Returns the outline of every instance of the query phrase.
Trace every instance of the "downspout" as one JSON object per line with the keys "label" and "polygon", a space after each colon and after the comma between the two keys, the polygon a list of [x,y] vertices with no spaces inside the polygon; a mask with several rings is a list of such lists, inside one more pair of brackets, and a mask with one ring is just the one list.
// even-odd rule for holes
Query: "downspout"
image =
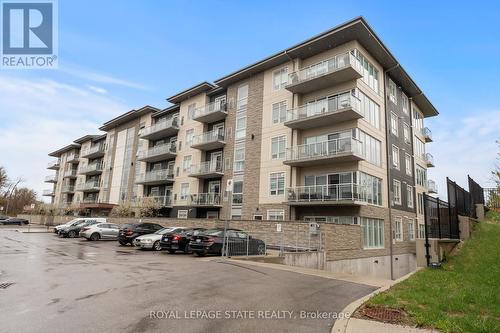
{"label": "downspout", "polygon": [[[293,58],[288,54],[287,50],[285,50],[284,53],[292,63],[293,69],[292,67],[292,71],[295,71],[295,63]],[[292,186],[293,171],[293,167],[291,165],[290,168],[289,187],[290,189]],[[290,221],[291,219],[291,214],[292,208],[290,204],[288,207],[288,214]],[[293,142],[294,138],[294,129],[292,129],[291,133],[291,137],[290,144]],[[295,93],[292,93],[292,110],[294,107],[294,101]]]}

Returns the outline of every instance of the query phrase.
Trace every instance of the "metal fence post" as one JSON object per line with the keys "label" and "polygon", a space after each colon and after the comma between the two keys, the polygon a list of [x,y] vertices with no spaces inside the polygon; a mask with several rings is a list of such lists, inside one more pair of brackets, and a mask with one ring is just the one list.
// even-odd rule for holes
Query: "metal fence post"
{"label": "metal fence post", "polygon": [[423,193],[424,201],[424,222],[425,240],[426,260],[427,266],[431,265],[430,264],[430,253],[429,248],[430,246],[428,236],[428,209],[429,209],[428,204],[428,195],[425,193]]}
{"label": "metal fence post", "polygon": [[441,199],[437,198],[436,203],[437,203],[437,207],[438,227],[438,231],[439,239],[443,238],[442,237],[441,230],[441,217],[440,204],[440,200]]}
{"label": "metal fence post", "polygon": [[246,250],[246,255],[248,258],[249,254],[249,237],[250,237],[248,233],[247,234]]}

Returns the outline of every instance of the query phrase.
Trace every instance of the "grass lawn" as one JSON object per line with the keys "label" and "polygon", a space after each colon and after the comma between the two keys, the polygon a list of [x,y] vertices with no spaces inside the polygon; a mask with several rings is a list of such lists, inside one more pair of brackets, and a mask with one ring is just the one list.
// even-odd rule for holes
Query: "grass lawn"
{"label": "grass lawn", "polygon": [[[394,286],[385,292],[377,295],[367,302],[367,306],[381,306],[404,310],[408,315],[406,319],[407,324],[438,329],[445,332],[500,332],[500,222],[491,222],[480,222],[473,236],[455,256],[451,256],[442,269],[426,269],[416,273],[408,279]],[[497,219],[500,221],[500,216],[490,216],[491,220]]]}

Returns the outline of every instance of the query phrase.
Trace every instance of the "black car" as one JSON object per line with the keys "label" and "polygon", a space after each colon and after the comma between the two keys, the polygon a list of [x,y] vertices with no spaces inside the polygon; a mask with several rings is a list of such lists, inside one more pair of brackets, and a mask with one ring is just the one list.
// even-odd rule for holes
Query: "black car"
{"label": "black car", "polygon": [[25,225],[29,224],[29,221],[25,219],[17,218],[6,218],[8,219],[4,219],[0,220],[0,224],[5,225],[17,225],[22,226],[20,225]]}
{"label": "black car", "polygon": [[191,250],[189,244],[193,236],[195,236],[205,231],[205,228],[178,228],[162,236],[160,244],[162,249],[167,251],[172,254],[179,250],[183,251],[185,253],[191,253]]}
{"label": "black car", "polygon": [[118,238],[118,242],[122,245],[133,244],[134,239],[139,236],[154,233],[159,230],[165,228],[159,224],[153,223],[141,223],[139,224],[129,224],[123,225],[119,232]]}
{"label": "black car", "polygon": [[227,235],[228,236],[224,237],[224,229],[219,228],[217,229],[210,229],[193,237],[189,244],[191,251],[199,256],[204,256],[208,254],[222,255],[222,247],[224,242],[224,238],[226,238],[228,255],[262,255],[266,253],[266,245],[262,240],[255,238],[240,230],[236,229],[226,229]]}
{"label": "black car", "polygon": [[82,228],[87,226],[96,224],[100,223],[102,223],[96,220],[92,220],[90,221],[83,221],[80,223],[64,228],[60,229],[58,233],[60,237],[67,237],[72,238],[79,237],[79,234]]}

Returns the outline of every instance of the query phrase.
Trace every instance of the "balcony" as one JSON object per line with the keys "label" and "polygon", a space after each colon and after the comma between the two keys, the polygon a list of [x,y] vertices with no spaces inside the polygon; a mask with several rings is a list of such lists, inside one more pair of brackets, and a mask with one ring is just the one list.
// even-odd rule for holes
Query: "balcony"
{"label": "balcony", "polygon": [[285,126],[296,129],[307,129],[331,125],[350,120],[362,118],[363,116],[360,112],[360,100],[349,92],[341,95],[307,104],[291,110],[287,110],[287,116]]}
{"label": "balcony", "polygon": [[175,158],[177,153],[176,150],[176,145],[173,143],[166,143],[164,144],[158,145],[148,149],[149,150],[142,151],[138,153],[137,158],[139,161],[150,162],[156,162],[164,160],[173,159]]}
{"label": "balcony", "polygon": [[436,182],[432,180],[428,180],[427,183],[427,189],[428,193],[435,194],[438,192]]}
{"label": "balcony", "polygon": [[425,162],[427,167],[433,167],[435,166],[434,163],[433,155],[432,155],[429,153],[424,153],[422,157],[422,158]]}
{"label": "balcony", "polygon": [[423,136],[426,143],[431,142],[433,141],[432,137],[432,133],[431,131],[428,127],[424,127],[423,129],[422,127],[422,136]]}
{"label": "balcony", "polygon": [[136,180],[136,184],[154,185],[158,185],[168,183],[172,183],[174,180],[174,174],[172,170],[168,169],[162,169],[150,171],[140,175]]}
{"label": "balcony", "polygon": [[43,196],[55,196],[55,193],[53,189],[45,189],[47,190],[43,190]]}
{"label": "balcony", "polygon": [[77,191],[86,192],[99,192],[100,190],[100,182],[98,181],[88,181],[84,183],[77,184],[76,189]]}
{"label": "balcony", "polygon": [[67,156],[66,161],[68,163],[78,163],[79,161],[79,154],[75,153],[72,153]]}
{"label": "balcony", "polygon": [[45,181],[43,182],[50,183],[56,183],[57,181],[57,174],[55,175],[50,175],[45,177]]}
{"label": "balcony", "polygon": [[362,160],[361,151],[361,143],[359,140],[351,138],[341,138],[322,142],[309,144],[300,145],[295,147],[287,148],[285,161],[282,163],[292,166],[312,166],[335,162],[349,162]]}
{"label": "balcony", "polygon": [[222,195],[218,193],[197,193],[199,194],[194,194],[188,195],[187,200],[187,204],[188,206],[199,207],[222,207]]}
{"label": "balcony", "polygon": [[219,178],[224,175],[223,170],[223,165],[222,161],[207,161],[197,165],[191,166],[191,172],[188,176],[202,179]]}
{"label": "balcony", "polygon": [[287,189],[287,204],[292,205],[365,205],[367,201],[366,198],[369,196],[366,190],[362,190],[362,186],[352,183],[346,184],[319,185],[313,186],[301,186]]}
{"label": "balcony", "polygon": [[64,185],[63,187],[62,185],[61,193],[74,193],[74,186],[72,185]]}
{"label": "balcony", "polygon": [[295,72],[289,74],[288,83],[285,88],[293,93],[306,93],[339,84],[344,82],[358,79],[362,77],[361,65],[354,55],[349,52],[341,54],[329,59],[307,67]]}
{"label": "balcony", "polygon": [[146,200],[152,200],[156,203],[160,205],[162,207],[172,207],[173,200],[172,196],[146,196],[148,197],[144,197],[141,199],[141,203],[144,203],[148,201]]}
{"label": "balcony", "polygon": [[212,102],[201,107],[195,109],[192,116],[193,120],[205,123],[211,123],[222,120],[227,116],[227,112],[228,104],[224,101],[215,101],[217,102]]}
{"label": "balcony", "polygon": [[60,160],[58,159],[53,161],[52,161],[48,163],[47,168],[47,169],[58,170],[60,166]]}
{"label": "balcony", "polygon": [[143,129],[140,138],[150,140],[155,140],[175,135],[179,131],[178,122],[178,117],[173,117],[173,118],[162,120],[149,127]]}
{"label": "balcony", "polygon": [[72,169],[70,170],[66,170],[63,175],[63,178],[76,178],[77,176],[77,171],[76,169]]}
{"label": "balcony", "polygon": [[81,203],[86,204],[93,204],[98,203],[98,197],[96,196],[97,197],[91,196],[84,198]]}
{"label": "balcony", "polygon": [[102,173],[102,172],[104,168],[103,162],[96,162],[94,163],[83,165],[79,168],[79,174],[86,175],[96,175]]}
{"label": "balcony", "polygon": [[191,147],[197,149],[206,151],[211,150],[219,149],[224,147],[225,143],[224,139],[225,139],[224,131],[220,129],[216,129],[209,132],[204,133],[193,137],[192,144],[191,142]]}
{"label": "balcony", "polygon": [[81,154],[80,154],[82,158],[94,159],[95,158],[103,157],[105,153],[105,146],[102,144],[98,144],[100,145],[95,145],[81,152]]}

